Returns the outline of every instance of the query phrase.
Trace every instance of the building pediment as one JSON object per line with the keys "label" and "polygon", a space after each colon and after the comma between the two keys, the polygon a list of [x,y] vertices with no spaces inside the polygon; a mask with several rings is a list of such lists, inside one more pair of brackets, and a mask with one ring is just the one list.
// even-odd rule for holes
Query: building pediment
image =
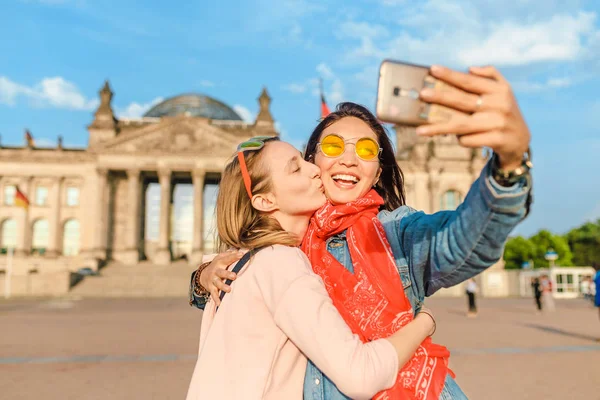
{"label": "building pediment", "polygon": [[223,155],[229,156],[234,152],[238,143],[244,139],[210,124],[206,119],[200,119],[185,117],[175,117],[171,118],[163,118],[159,122],[124,132],[113,139],[103,144],[99,152],[106,153],[171,154]]}

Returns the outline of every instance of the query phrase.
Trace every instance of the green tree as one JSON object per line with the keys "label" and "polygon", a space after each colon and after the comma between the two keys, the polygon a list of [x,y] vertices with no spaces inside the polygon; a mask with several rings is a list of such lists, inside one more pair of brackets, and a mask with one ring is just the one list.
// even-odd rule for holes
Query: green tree
{"label": "green tree", "polygon": [[558,259],[555,264],[558,266],[573,266],[573,256],[567,240],[562,236],[553,234],[547,230],[541,230],[529,239],[534,246],[534,251],[533,258],[535,268],[546,268],[549,266],[549,262],[545,258],[545,254],[549,249],[553,249],[558,255]]}
{"label": "green tree", "polygon": [[573,260],[576,265],[584,266],[588,266],[594,263],[600,263],[600,218],[595,223],[591,222],[586,223],[579,227],[572,230],[565,236],[570,246],[573,253]]}
{"label": "green tree", "polygon": [[520,269],[524,263],[532,259],[535,253],[535,247],[530,240],[521,236],[517,236],[509,239],[505,247],[504,253],[505,269]]}

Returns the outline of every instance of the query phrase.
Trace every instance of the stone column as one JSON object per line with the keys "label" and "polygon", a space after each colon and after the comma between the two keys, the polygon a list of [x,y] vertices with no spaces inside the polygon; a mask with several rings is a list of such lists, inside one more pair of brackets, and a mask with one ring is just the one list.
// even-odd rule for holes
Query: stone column
{"label": "stone column", "polygon": [[170,238],[171,191],[171,171],[167,170],[158,170],[161,195],[160,198],[160,221],[159,225],[160,229],[158,246],[156,254],[155,261],[158,264],[169,264],[171,261]]}
{"label": "stone column", "polygon": [[204,231],[203,226],[203,198],[205,178],[205,170],[193,170],[192,176],[194,191],[193,199],[194,203],[193,237],[192,242],[192,255],[190,261],[193,264],[197,264],[201,263],[203,252],[203,235]]}
{"label": "stone column", "polygon": [[429,179],[428,186],[430,199],[429,212],[434,213],[440,210],[440,195],[439,191],[440,183],[440,177],[438,172],[430,171],[429,175]]}
{"label": "stone column", "polygon": [[413,171],[414,180],[414,184],[413,188],[414,192],[414,204],[409,204],[417,209],[422,210],[427,213],[431,204],[429,198],[428,179],[428,173],[420,169]]}
{"label": "stone column", "polygon": [[59,176],[56,180],[52,190],[51,205],[51,216],[49,220],[49,246],[46,254],[50,257],[58,257],[62,252],[62,230],[60,229],[61,223],[61,211],[62,205],[61,200],[62,196],[61,195],[63,178]]}
{"label": "stone column", "polygon": [[[17,246],[16,246],[15,255],[22,257],[30,255],[31,249],[31,237],[32,227],[29,218],[29,209],[24,209],[19,207],[19,214],[21,218],[21,222],[18,226]],[[27,177],[18,185],[18,189],[28,198],[30,205],[34,204],[34,197],[31,188],[32,177]]]}
{"label": "stone column", "polygon": [[136,169],[126,170],[128,178],[128,213],[126,250],[121,258],[124,263],[130,265],[134,265],[138,263],[139,259],[139,247],[140,225],[141,194],[140,179],[140,171]]}
{"label": "stone column", "polygon": [[95,249],[96,257],[100,259],[105,259],[107,256],[107,251],[108,207],[109,203],[107,193],[108,173],[108,169],[104,168],[98,168],[97,171],[98,176],[97,179],[97,189],[96,212],[97,216],[96,243]]}

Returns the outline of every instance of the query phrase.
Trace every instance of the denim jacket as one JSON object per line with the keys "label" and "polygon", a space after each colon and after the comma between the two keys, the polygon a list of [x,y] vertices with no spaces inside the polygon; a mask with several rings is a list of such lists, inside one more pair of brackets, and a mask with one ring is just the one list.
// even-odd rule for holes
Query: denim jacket
{"label": "denim jacket", "polygon": [[[441,288],[454,286],[482,272],[501,258],[505,242],[512,229],[524,218],[530,197],[531,180],[529,175],[513,186],[508,188],[499,185],[491,178],[489,162],[473,185],[463,203],[454,211],[445,211],[429,214],[404,206],[392,211],[381,211],[378,216],[386,232],[405,292],[415,311],[420,310],[425,297],[431,295]],[[304,400],[335,400],[348,399],[309,359],[304,384]],[[346,239],[346,233],[342,233],[327,239],[327,250],[352,273],[353,267]],[[453,379],[448,375],[440,400],[467,399]]]}

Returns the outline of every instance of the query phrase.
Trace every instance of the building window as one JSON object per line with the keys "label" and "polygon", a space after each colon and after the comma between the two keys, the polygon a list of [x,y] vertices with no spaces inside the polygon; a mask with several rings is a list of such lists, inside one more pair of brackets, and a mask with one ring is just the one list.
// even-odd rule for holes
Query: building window
{"label": "building window", "polygon": [[67,202],[67,206],[72,207],[78,206],[79,204],[79,188],[75,187],[67,187],[67,197],[66,195]]}
{"label": "building window", "polygon": [[461,196],[459,192],[455,190],[449,190],[443,194],[441,199],[440,210],[455,210],[462,201]]}
{"label": "building window", "polygon": [[47,205],[48,197],[48,188],[43,186],[38,186],[36,189],[35,200],[35,204],[38,206],[45,206]]}
{"label": "building window", "polygon": [[8,185],[4,187],[4,204],[8,206],[11,206],[15,204],[16,188],[16,186],[12,185]]}
{"label": "building window", "polygon": [[49,239],[49,225],[48,220],[44,219],[40,219],[35,221],[33,225],[32,246],[32,254],[39,254],[43,255],[48,247]]}
{"label": "building window", "polygon": [[80,236],[80,229],[79,222],[74,219],[70,219],[64,224],[63,235],[63,250],[62,252],[64,256],[74,256],[79,254]]}
{"label": "building window", "polygon": [[0,227],[0,254],[6,254],[10,248],[16,248],[17,240],[17,224],[16,220],[12,219],[6,219]]}

